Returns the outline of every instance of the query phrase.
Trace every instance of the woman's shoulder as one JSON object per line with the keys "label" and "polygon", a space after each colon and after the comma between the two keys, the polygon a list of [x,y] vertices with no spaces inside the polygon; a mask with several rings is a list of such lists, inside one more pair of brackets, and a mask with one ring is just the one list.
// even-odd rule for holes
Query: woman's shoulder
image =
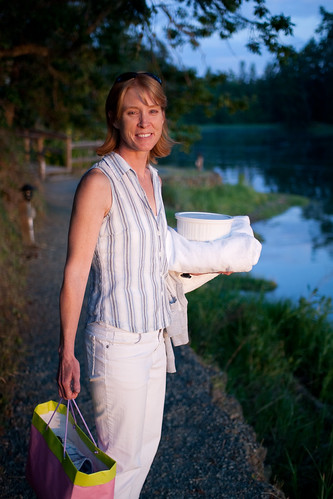
{"label": "woman's shoulder", "polygon": [[78,185],[75,196],[75,204],[83,209],[93,210],[101,208],[105,214],[109,211],[112,203],[112,195],[108,178],[99,169],[90,169],[82,177]]}
{"label": "woman's shoulder", "polygon": [[92,192],[97,191],[102,195],[103,192],[110,189],[110,184],[109,180],[103,170],[97,167],[92,167],[82,176],[80,181],[78,185],[78,191],[88,191]]}
{"label": "woman's shoulder", "polygon": [[103,168],[99,167],[98,163],[91,168],[82,176],[81,181],[91,183],[107,182],[108,181],[107,177]]}

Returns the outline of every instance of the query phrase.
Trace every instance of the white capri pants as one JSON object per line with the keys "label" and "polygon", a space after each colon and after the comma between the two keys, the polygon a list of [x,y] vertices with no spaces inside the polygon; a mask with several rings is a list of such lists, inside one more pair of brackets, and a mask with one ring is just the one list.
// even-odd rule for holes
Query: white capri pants
{"label": "white capri pants", "polygon": [[99,323],[91,323],[86,328],[86,345],[88,374],[93,402],[99,447],[118,462],[115,483],[115,499],[137,499],[149,471],[160,441],[165,397],[166,373],[166,355],[163,337],[163,330],[139,334],[130,332]]}

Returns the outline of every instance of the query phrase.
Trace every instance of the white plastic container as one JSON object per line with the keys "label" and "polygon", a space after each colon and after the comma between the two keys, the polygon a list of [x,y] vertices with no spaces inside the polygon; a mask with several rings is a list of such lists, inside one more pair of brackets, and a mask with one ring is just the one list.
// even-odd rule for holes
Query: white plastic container
{"label": "white plastic container", "polygon": [[226,235],[230,232],[232,223],[232,217],[228,215],[204,212],[179,212],[175,214],[177,222],[177,232],[189,240],[202,241],[214,240]]}

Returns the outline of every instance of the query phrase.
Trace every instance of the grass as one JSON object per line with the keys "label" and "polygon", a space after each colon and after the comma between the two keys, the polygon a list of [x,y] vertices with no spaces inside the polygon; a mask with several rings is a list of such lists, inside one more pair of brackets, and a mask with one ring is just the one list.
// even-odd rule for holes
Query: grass
{"label": "grass", "polygon": [[0,166],[0,292],[1,299],[0,304],[0,428],[4,426],[11,412],[11,402],[15,387],[15,377],[17,369],[24,355],[21,337],[21,332],[25,319],[25,308],[26,264],[28,253],[23,237],[21,220],[22,196],[20,189],[24,183],[31,183],[38,186],[38,182],[34,177],[33,173],[20,165],[25,165],[23,154],[18,143],[8,136],[0,136],[0,147],[1,151]]}
{"label": "grass", "polygon": [[260,294],[249,291],[248,283],[245,292],[240,292],[240,284],[232,291],[232,276],[216,279],[202,288],[195,291],[189,295],[189,321],[192,347],[203,357],[219,366],[227,376],[227,390],[235,395],[241,404],[247,421],[252,425],[268,450],[267,461],[272,468],[272,477],[283,489],[290,498],[310,497],[327,499],[333,495],[333,436],[332,429],[333,411],[333,325],[327,318],[333,307],[330,299],[320,298],[314,294],[310,302],[302,298],[297,305],[288,300],[272,302]]}
{"label": "grass", "polygon": [[252,222],[272,217],[281,213],[291,206],[297,205],[304,206],[308,204],[308,200],[301,196],[272,193],[258,193],[252,187],[245,184],[242,180],[236,185],[221,184],[219,177],[212,172],[199,173],[193,170],[184,171],[178,170],[169,170],[162,176],[163,184],[163,196],[166,207],[167,218],[170,225],[175,226],[174,213],[178,211],[204,211],[222,213],[233,215],[249,215]]}
{"label": "grass", "polygon": [[18,236],[12,224],[6,215],[3,205],[0,200],[0,293],[1,297],[0,310],[0,425],[1,427],[4,422],[3,418],[8,416],[8,406],[12,393],[15,374],[21,352],[21,341],[19,331],[19,325],[24,312],[24,300],[22,296],[22,292],[24,288],[25,275],[23,263],[20,256],[15,251],[18,245]]}

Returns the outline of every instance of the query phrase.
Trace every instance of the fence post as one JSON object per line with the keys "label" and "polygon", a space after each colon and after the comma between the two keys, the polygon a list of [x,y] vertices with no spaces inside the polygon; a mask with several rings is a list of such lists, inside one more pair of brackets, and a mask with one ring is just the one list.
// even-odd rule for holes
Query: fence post
{"label": "fence post", "polygon": [[25,156],[25,160],[28,164],[30,161],[30,157],[31,143],[29,135],[29,133],[25,131],[24,134],[24,146]]}
{"label": "fence post", "polygon": [[44,142],[44,138],[42,137],[38,137],[37,140],[38,155],[38,159],[40,175],[42,180],[45,180],[46,174],[46,164],[44,156],[43,148]]}
{"label": "fence post", "polygon": [[66,142],[66,168],[68,172],[71,172],[72,170],[72,140],[71,135],[67,135]]}

